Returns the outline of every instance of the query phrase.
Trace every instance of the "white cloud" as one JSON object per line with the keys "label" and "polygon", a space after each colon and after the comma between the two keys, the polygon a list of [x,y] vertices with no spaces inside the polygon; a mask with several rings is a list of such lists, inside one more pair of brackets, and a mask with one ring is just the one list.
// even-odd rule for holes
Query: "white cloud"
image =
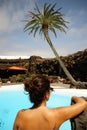
{"label": "white cloud", "polygon": [[67,36],[70,37],[75,38],[73,39],[78,38],[82,38],[82,36],[84,40],[84,36],[86,39],[87,31],[87,24],[86,20],[87,14],[85,10],[83,9],[81,10],[70,10],[68,11],[66,19],[69,19],[66,21],[69,21],[69,24],[67,25],[68,27]]}
{"label": "white cloud", "polygon": [[18,55],[20,56],[0,56],[0,59],[19,59],[17,58],[28,59],[29,57],[30,56],[26,56],[22,55],[24,56]]}
{"label": "white cloud", "polygon": [[2,10],[0,10],[0,31],[4,31],[8,29],[9,20],[10,20],[6,12]]}
{"label": "white cloud", "polygon": [[79,27],[74,27],[70,28],[70,31],[69,29],[67,33],[68,37],[70,37],[77,38],[75,37],[79,38],[83,37],[84,38],[85,37],[86,39],[87,31],[87,24],[82,25],[84,26],[77,28]]}
{"label": "white cloud", "polygon": [[34,4],[33,0],[32,1],[28,0],[22,1],[24,0],[17,0],[19,1],[15,0],[13,1],[10,0],[8,1],[9,2],[5,1],[0,8],[0,31],[5,32],[9,32],[15,30],[17,30],[21,28],[23,24],[22,20],[24,20],[25,14],[26,12],[27,14],[28,9],[33,9],[31,8],[35,5]]}
{"label": "white cloud", "polygon": [[[26,49],[26,46],[24,50],[19,50],[21,51],[17,50],[12,50],[4,52],[4,54],[2,54],[2,57],[20,57],[20,56],[24,57],[22,56],[29,57],[33,55],[44,57],[55,57],[53,53],[52,55],[52,52],[48,50],[45,50],[45,53],[43,49],[38,50],[40,49],[36,50],[31,49],[33,50],[30,49]],[[1,56],[0,55],[0,57],[1,57]]]}

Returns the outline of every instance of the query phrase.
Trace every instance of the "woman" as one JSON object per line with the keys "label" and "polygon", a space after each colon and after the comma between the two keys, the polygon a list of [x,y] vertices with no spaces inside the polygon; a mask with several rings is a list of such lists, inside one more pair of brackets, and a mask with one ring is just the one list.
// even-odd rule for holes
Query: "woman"
{"label": "woman", "polygon": [[50,83],[47,77],[45,76],[40,75],[33,77],[29,82],[29,80],[24,83],[25,85],[25,89],[28,93],[29,91],[30,101],[35,104],[30,108],[25,110],[20,110],[17,115],[15,120],[13,130],[58,130],[62,123],[69,119],[74,117],[75,116],[79,114],[84,110],[87,108],[87,103],[84,99],[74,96],[72,97],[73,99],[76,103],[75,105],[63,107],[52,108],[48,108],[46,105],[47,99],[48,101],[50,94],[50,90],[51,92],[52,88],[50,88]]}

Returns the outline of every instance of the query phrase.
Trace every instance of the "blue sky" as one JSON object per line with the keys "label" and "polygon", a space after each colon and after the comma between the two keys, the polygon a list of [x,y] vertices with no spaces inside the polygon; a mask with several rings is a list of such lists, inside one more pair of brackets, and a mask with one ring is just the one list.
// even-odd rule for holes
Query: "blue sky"
{"label": "blue sky", "polygon": [[62,7],[61,11],[64,15],[64,19],[70,23],[66,25],[69,27],[66,30],[67,34],[63,33],[57,31],[57,38],[52,34],[50,34],[51,39],[59,55],[67,55],[83,50],[87,48],[87,0],[44,0],[0,0],[0,56],[13,56],[17,57],[18,56],[25,56],[29,57],[33,55],[35,55],[47,58],[54,57],[55,57],[48,44],[44,38],[38,35],[34,38],[33,35],[28,35],[28,31],[24,33],[23,29],[25,25],[25,23],[21,21],[25,19],[28,11],[33,11],[34,6],[35,6],[34,2],[36,1],[36,2],[41,10],[42,10],[44,2],[51,3],[56,3],[56,9]]}

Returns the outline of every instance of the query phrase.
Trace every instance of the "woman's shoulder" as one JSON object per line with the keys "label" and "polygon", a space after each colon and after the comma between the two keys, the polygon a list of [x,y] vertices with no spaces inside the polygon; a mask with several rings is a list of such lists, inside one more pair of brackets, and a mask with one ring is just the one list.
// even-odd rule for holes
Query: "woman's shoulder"
{"label": "woman's shoulder", "polygon": [[20,110],[19,110],[16,117],[18,120],[22,119],[22,120],[27,116],[29,115],[29,109],[22,109]]}
{"label": "woman's shoulder", "polygon": [[24,113],[29,109],[22,109],[18,111],[17,115],[18,117],[22,115],[24,114],[22,113]]}

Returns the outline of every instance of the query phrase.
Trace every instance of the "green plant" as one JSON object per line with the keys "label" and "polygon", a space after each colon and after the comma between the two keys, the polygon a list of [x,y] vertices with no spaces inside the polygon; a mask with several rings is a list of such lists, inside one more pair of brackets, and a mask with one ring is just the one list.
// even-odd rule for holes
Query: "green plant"
{"label": "green plant", "polygon": [[22,82],[23,82],[25,78],[25,74],[18,74],[17,77],[17,81]]}

